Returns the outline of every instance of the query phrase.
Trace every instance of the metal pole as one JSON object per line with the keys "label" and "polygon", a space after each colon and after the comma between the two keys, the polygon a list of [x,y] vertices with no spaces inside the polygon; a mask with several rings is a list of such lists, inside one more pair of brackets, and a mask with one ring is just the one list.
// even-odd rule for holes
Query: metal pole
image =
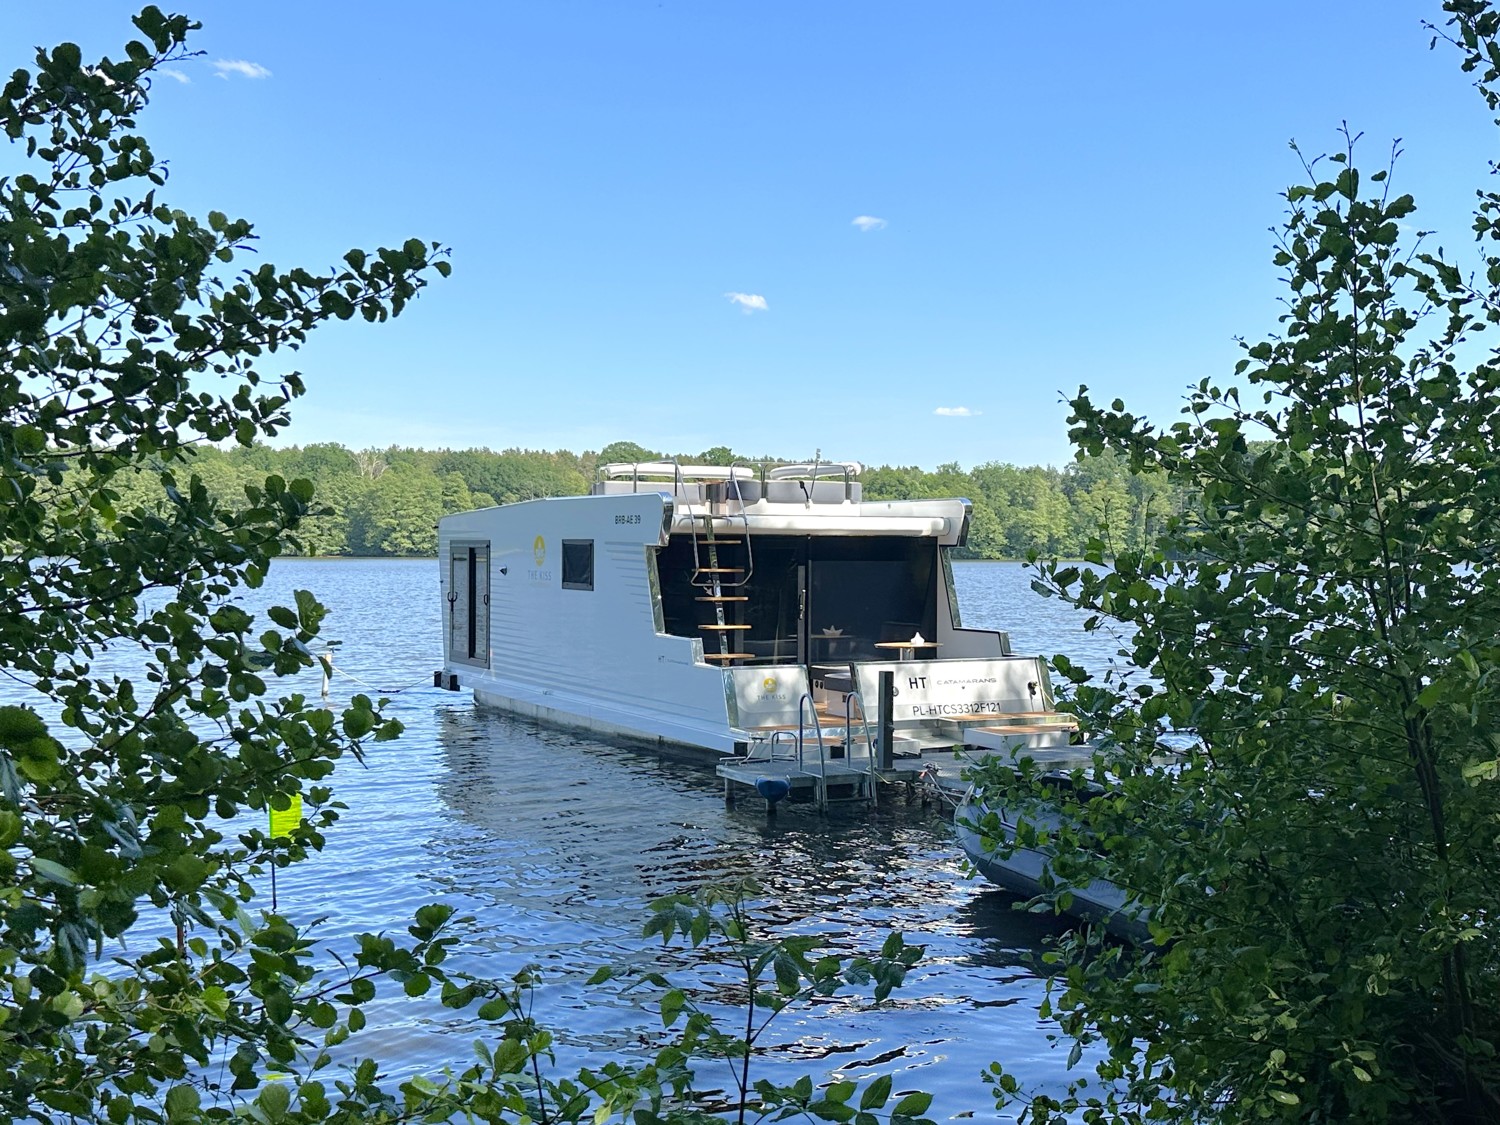
{"label": "metal pole", "polygon": [[879,674],[879,753],[881,770],[891,770],[894,765],[894,700],[895,696],[894,673],[890,670],[881,670]]}

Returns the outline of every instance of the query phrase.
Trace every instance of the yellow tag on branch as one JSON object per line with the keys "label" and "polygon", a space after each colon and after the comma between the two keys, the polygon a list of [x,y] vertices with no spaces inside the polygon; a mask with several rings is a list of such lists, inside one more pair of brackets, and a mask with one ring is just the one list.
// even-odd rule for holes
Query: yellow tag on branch
{"label": "yellow tag on branch", "polygon": [[278,810],[273,806],[269,813],[269,835],[273,838],[289,838],[300,824],[302,819],[302,800],[299,793],[290,797],[290,804],[286,809]]}

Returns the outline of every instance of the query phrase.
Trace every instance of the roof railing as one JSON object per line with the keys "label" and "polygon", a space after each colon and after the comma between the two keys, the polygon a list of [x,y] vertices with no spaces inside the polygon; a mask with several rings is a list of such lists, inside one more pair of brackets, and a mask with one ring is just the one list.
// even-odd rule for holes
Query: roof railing
{"label": "roof railing", "polygon": [[825,477],[842,476],[848,484],[863,471],[864,466],[857,462],[821,462],[786,464],[771,462],[737,462],[729,466],[680,464],[674,459],[649,461],[610,463],[598,466],[597,473],[600,480],[639,479],[649,477],[663,477],[682,482],[702,482],[756,479],[764,480],[815,479]]}

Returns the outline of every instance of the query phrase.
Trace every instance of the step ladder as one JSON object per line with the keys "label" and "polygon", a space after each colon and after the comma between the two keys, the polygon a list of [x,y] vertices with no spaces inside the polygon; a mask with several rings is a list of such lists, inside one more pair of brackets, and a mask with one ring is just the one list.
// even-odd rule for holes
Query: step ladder
{"label": "step ladder", "polygon": [[[712,608],[712,620],[697,626],[711,637],[717,637],[717,651],[710,651],[705,643],[704,659],[725,664],[752,657],[752,653],[740,651],[735,639],[752,626],[728,620],[725,607],[750,601],[748,595],[734,592],[748,584],[753,573],[753,550],[738,479],[733,476],[731,465],[731,476],[724,489],[739,504],[739,512],[716,511],[714,502],[710,498],[703,513],[688,512],[693,524],[693,548],[694,566],[690,579],[690,584],[704,592],[694,599]],[[715,520],[733,521],[737,514],[742,526],[738,538],[723,538],[717,534]],[[743,566],[725,565],[720,553],[721,547],[743,547]]]}
{"label": "step ladder", "polygon": [[[758,728],[762,735],[748,749],[744,756],[727,757],[716,764],[716,773],[724,779],[726,801],[732,804],[735,798],[733,784],[759,791],[758,783],[767,778],[783,779],[791,796],[812,801],[821,812],[840,803],[862,803],[873,806],[878,802],[877,783],[881,778],[876,768],[874,746],[863,713],[863,699],[859,699],[858,731],[852,705],[847,699],[842,726],[836,716],[829,716],[830,725],[825,727],[810,692],[799,698],[797,727]],[[775,814],[774,799],[766,811]],[[841,756],[830,758],[830,747]]]}

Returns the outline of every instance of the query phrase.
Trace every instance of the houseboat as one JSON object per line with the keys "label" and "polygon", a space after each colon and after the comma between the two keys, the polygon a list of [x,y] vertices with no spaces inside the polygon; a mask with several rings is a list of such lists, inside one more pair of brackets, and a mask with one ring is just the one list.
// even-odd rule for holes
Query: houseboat
{"label": "houseboat", "polygon": [[784,775],[793,791],[812,774],[817,800],[829,799],[832,774],[863,773],[847,787],[853,796],[872,795],[875,781],[915,778],[926,758],[952,762],[954,748],[1009,749],[1068,738],[1073,720],[1056,712],[1044,660],[1012,653],[1006,632],[962,625],[949,554],[965,542],[972,509],[964,498],[869,502],[862,497],[859,463],[708,466],[661,462],[604,465],[589,495],[532,500],[443,517],[439,525],[444,664],[434,677],[439,687],[471,691],[477,702],[553,722],[720,755],[725,779]]}

